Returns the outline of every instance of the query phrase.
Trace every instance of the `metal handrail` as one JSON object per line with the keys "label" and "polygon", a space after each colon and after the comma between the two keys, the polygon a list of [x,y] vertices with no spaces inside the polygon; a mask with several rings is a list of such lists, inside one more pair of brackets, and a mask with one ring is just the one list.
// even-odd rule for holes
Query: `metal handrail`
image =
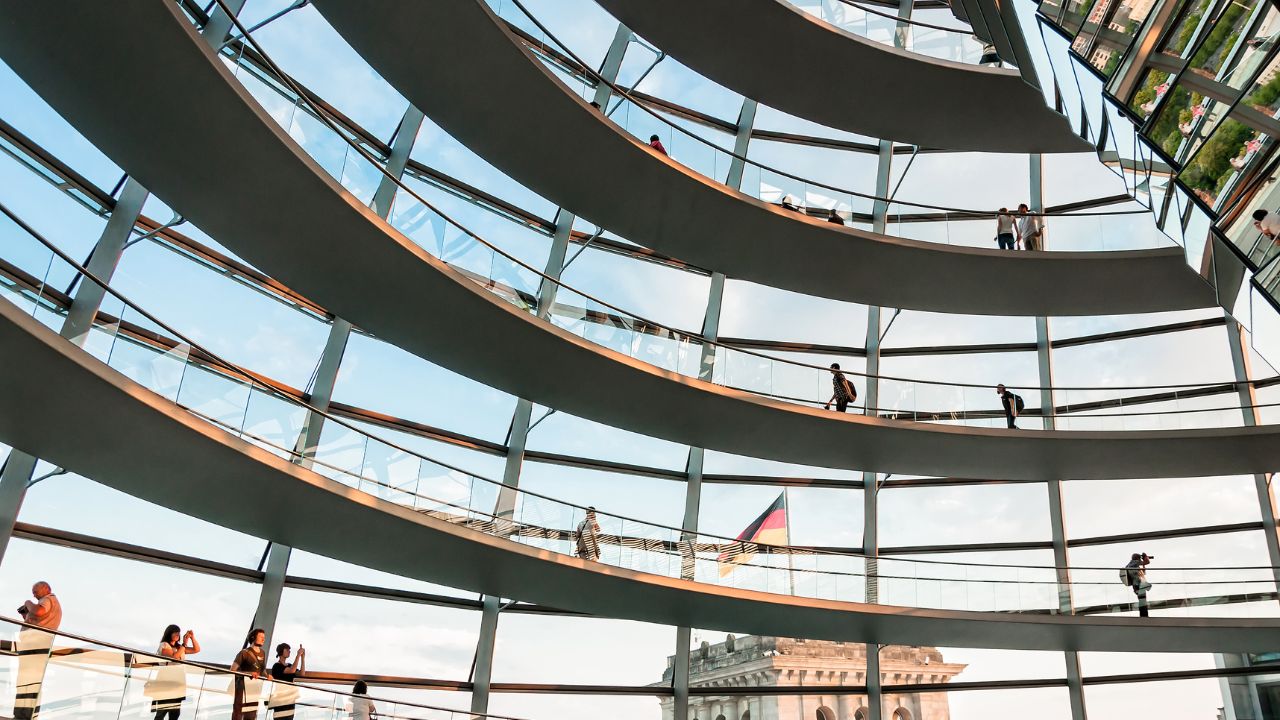
{"label": "metal handrail", "polygon": [[[265,65],[292,92],[299,102],[308,103],[318,118],[379,173],[417,201],[470,238],[519,267],[535,275],[541,280],[614,311],[622,317],[665,330],[673,336],[772,362],[824,372],[831,372],[830,368],[722,344],[698,334],[674,328],[623,309],[584,291],[576,289],[532,266],[478,235],[440,209],[384,167],[376,156],[366,148],[343,133],[327,109],[314,104],[291,77],[265,51],[251,34],[245,36]],[[1006,384],[1008,388],[1030,391],[1049,390],[1111,391],[1118,390],[1189,388],[1230,383],[1238,386],[1247,385],[1247,381],[1218,381],[1210,383],[1182,383],[1134,386],[1056,386],[1052,387]],[[846,376],[861,377],[871,380],[884,380],[937,386],[991,389],[994,385],[930,380],[871,374],[854,370],[840,370]],[[226,10],[224,0],[215,0],[217,4]],[[243,27],[233,15],[232,22],[238,27]],[[765,396],[769,394],[743,390]]]}
{"label": "metal handrail", "polygon": [[[294,406],[299,406],[363,437],[374,440],[405,454],[500,488],[511,488],[501,482],[430,457],[370,433],[341,418],[284,392],[245,369],[208,350],[144,309],[84,267],[29,226],[0,202],[0,212],[12,220],[60,259],[128,307],[187,346],[207,357],[210,362],[251,385]],[[861,554],[808,548],[798,551],[794,547],[744,541],[699,531],[693,532],[684,529],[622,515],[595,510],[598,515],[670,532],[674,535],[713,538],[726,547],[749,545],[763,553],[819,555],[858,558],[869,561],[904,562],[927,565],[1039,570],[1115,570],[1111,567],[1016,565],[876,557]],[[362,481],[384,486],[403,494],[421,497],[483,516],[487,513],[386,485],[375,479],[352,475]],[[1191,568],[1159,568],[1164,571],[1241,570],[1272,570],[1272,566],[1226,566]],[[585,512],[591,508],[520,488],[522,494]],[[350,472],[299,453],[295,449],[280,447],[268,441],[254,437],[259,441],[277,448],[285,453],[333,468],[345,474]],[[217,426],[229,427],[227,424],[184,407],[187,412]],[[508,518],[496,518],[495,522],[505,523],[513,526],[519,523]]]}
{"label": "metal handrail", "polygon": [[[60,630],[52,630],[28,623],[23,620],[0,616],[0,622],[8,623],[24,631],[37,631],[56,637],[69,639],[114,650],[126,655],[149,658],[158,662],[149,665],[162,667],[175,665],[195,668],[205,672],[249,679],[254,679],[252,674],[229,669],[215,664],[161,656],[151,652],[142,651],[115,643],[91,638]],[[491,718],[495,720],[526,720],[510,716],[460,710],[416,702],[374,697],[369,695],[356,695],[352,693],[299,683],[285,683],[307,688],[307,689],[336,696],[352,698],[357,697],[392,705],[405,706],[479,718]],[[276,683],[286,682],[259,676],[257,679]]]}
{"label": "metal handrail", "polygon": [[[619,94],[668,127],[714,150],[751,165],[796,181],[835,192],[887,204],[929,209],[960,215],[971,219],[994,218],[999,210],[986,210],[959,208],[893,199],[859,191],[841,188],[798,176],[786,171],[778,169],[721,147],[668,120],[631,94],[631,89],[625,88],[606,78],[596,71],[554,34],[524,6],[521,0],[503,0],[515,6],[548,38],[579,66],[580,70],[588,75],[597,83],[603,83],[613,92]],[[1025,214],[1040,217],[1077,217],[1135,215],[1150,212],[1144,209],[1122,211],[1074,212],[1067,211],[1029,212]],[[486,0],[476,0],[482,3]]]}

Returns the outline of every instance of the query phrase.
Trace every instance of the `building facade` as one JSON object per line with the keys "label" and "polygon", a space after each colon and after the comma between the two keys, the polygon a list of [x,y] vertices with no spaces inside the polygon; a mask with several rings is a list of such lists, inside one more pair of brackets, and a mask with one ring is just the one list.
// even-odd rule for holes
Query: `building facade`
{"label": "building facade", "polygon": [[[722,643],[704,643],[690,654],[690,720],[862,720],[867,717],[866,694],[841,694],[833,688],[866,685],[866,644],[757,636],[735,637],[729,634]],[[887,685],[947,683],[964,669],[965,664],[947,663],[937,648],[893,646],[882,648],[880,662],[883,683]],[[881,716],[887,720],[950,720],[949,704],[945,692],[885,693]],[[829,685],[831,693],[788,694],[776,688],[809,688]],[[663,720],[673,720],[673,697],[663,697],[661,703]],[[662,684],[670,685],[674,672],[674,656],[668,658]],[[725,695],[706,694],[707,688],[726,688]],[[755,695],[743,688],[770,688]]]}

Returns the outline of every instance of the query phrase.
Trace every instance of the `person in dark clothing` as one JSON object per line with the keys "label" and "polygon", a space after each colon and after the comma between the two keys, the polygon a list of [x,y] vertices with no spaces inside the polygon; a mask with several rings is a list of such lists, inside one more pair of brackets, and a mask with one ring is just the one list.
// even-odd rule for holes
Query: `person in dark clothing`
{"label": "person in dark clothing", "polygon": [[842,226],[846,224],[844,219],[840,215],[834,207],[830,212],[828,219],[828,222],[838,224]]}
{"label": "person in dark clothing", "polygon": [[996,389],[1001,401],[1009,429],[1019,429],[1016,424],[1016,419],[1020,412],[1019,406],[1021,398],[1007,389],[1003,384],[999,384]]}
{"label": "person in dark clothing", "polygon": [[276,646],[277,659],[270,671],[272,681],[290,683],[286,685],[278,684],[274,686],[269,703],[273,711],[273,717],[277,720],[291,720],[295,713],[295,706],[299,693],[297,688],[292,685],[298,675],[305,672],[306,649],[300,646],[295,660],[290,664],[291,646],[286,643],[282,643]]}
{"label": "person in dark clothing", "polygon": [[668,155],[668,153],[660,140],[659,136],[655,134],[650,136],[649,142],[649,146],[664,155]]}
{"label": "person in dark clothing", "polygon": [[823,410],[830,409],[832,403],[835,402],[837,412],[846,412],[850,402],[856,400],[857,394],[856,390],[850,382],[841,371],[839,363],[832,363],[830,367],[832,372],[833,390],[833,395],[823,406]]}

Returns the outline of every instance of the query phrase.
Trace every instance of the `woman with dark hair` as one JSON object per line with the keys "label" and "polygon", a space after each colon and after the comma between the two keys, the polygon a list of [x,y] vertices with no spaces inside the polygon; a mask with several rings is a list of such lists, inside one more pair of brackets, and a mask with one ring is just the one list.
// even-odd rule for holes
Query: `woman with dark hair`
{"label": "woman with dark hair", "polygon": [[305,672],[306,649],[300,646],[295,661],[290,664],[291,646],[286,643],[280,643],[276,647],[277,660],[271,669],[271,678],[275,683],[268,705],[273,709],[273,717],[277,720],[289,720],[294,717],[295,706],[299,693],[297,688],[292,685],[298,675]]}
{"label": "woman with dark hair", "polygon": [[180,663],[189,655],[198,653],[201,647],[190,629],[184,635],[177,624],[171,624],[165,629],[157,650],[158,655],[169,660],[176,661],[161,665],[157,670],[155,678],[144,685],[144,694],[153,699],[151,709],[155,713],[154,720],[178,720],[182,704],[185,700],[186,682],[185,667]]}
{"label": "woman with dark hair", "polygon": [[354,684],[350,703],[352,720],[373,720],[378,717],[376,709],[371,699],[367,698],[368,690],[367,685],[364,680],[359,680]]}
{"label": "woman with dark hair", "polygon": [[242,648],[232,662],[230,669],[235,674],[232,716],[232,720],[256,720],[257,707],[261,686],[260,678],[265,668],[265,655],[262,647],[265,640],[265,631],[256,627],[248,633]]}

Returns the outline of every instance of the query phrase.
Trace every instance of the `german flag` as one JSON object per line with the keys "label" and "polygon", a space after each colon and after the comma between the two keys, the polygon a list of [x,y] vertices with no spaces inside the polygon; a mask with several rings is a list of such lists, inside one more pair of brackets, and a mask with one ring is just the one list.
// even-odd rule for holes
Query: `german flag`
{"label": "german flag", "polygon": [[756,519],[736,537],[736,541],[718,555],[717,561],[720,565],[720,576],[724,577],[733,571],[735,565],[748,562],[754,557],[759,544],[776,545],[789,545],[789,530],[787,524],[785,491]]}

